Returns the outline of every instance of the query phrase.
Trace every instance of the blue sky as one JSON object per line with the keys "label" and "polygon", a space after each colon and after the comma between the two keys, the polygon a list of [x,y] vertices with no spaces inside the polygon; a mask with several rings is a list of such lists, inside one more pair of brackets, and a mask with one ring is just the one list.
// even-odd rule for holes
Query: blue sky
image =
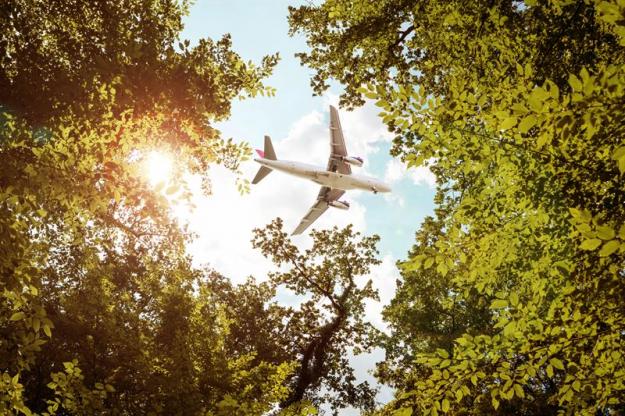
{"label": "blue sky", "polygon": [[[267,83],[277,89],[276,96],[234,102],[230,119],[217,125],[224,136],[249,142],[254,148],[262,148],[263,135],[268,134],[272,137],[278,157],[326,166],[329,150],[328,105],[337,103],[342,88],[334,82],[328,93],[320,97],[313,97],[310,81],[313,71],[300,65],[294,54],[307,49],[304,37],[288,37],[287,6],[303,3],[278,0],[199,0],[190,10],[182,37],[194,42],[203,37],[219,38],[225,33],[231,33],[234,50],[246,60],[259,62],[263,55],[279,52],[281,59]],[[369,103],[362,108],[349,112],[338,108],[348,150],[351,155],[365,157],[365,167],[356,170],[389,181],[394,189],[391,195],[375,195],[359,191],[346,193],[345,197],[352,205],[349,211],[329,210],[312,226],[320,228],[353,224],[355,229],[368,234],[376,233],[382,237],[379,246],[382,264],[374,269],[370,277],[380,292],[381,302],[372,302],[366,307],[369,321],[381,329],[385,328],[380,315],[383,306],[392,298],[398,273],[394,262],[404,259],[414,240],[414,234],[424,217],[433,211],[433,176],[427,168],[407,169],[400,161],[392,159],[388,153],[392,138],[377,116],[379,110]],[[250,242],[253,227],[262,227],[277,216],[283,217],[286,230],[292,230],[316,199],[318,185],[277,172],[271,174],[246,195],[240,196],[235,189],[233,175],[220,167],[211,169],[212,195],[196,196],[197,209],[187,217],[192,229],[198,236],[190,251],[197,263],[206,263],[236,282],[251,274],[261,281],[273,265],[252,249]],[[353,362],[360,376],[372,380],[366,373],[384,356],[380,350],[369,356],[355,358]],[[242,165],[243,174],[251,180],[258,167],[253,161]],[[305,235],[293,239],[301,247],[306,247],[311,239]],[[384,401],[390,398],[389,390],[384,390],[378,399]],[[293,301],[286,292],[279,299],[286,303]]]}

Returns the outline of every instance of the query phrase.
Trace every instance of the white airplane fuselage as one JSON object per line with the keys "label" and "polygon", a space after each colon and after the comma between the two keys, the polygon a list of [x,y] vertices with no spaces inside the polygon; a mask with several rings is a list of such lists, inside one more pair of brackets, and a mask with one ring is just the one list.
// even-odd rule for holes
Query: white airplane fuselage
{"label": "white airplane fuselage", "polygon": [[311,180],[316,183],[334,189],[348,190],[359,189],[376,193],[379,192],[391,192],[390,186],[377,179],[362,175],[354,174],[346,174],[328,171],[325,167],[320,167],[300,162],[281,160],[273,160],[262,158],[253,159],[260,164],[268,168],[281,171],[291,175]]}

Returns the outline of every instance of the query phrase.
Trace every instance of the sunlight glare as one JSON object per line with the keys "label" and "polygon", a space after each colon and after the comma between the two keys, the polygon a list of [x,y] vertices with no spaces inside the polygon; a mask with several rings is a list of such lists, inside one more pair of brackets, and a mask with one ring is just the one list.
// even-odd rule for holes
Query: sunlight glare
{"label": "sunlight glare", "polygon": [[171,176],[173,166],[173,162],[170,156],[158,151],[151,151],[147,157],[147,174],[150,185],[155,186],[160,183],[164,183],[169,181]]}

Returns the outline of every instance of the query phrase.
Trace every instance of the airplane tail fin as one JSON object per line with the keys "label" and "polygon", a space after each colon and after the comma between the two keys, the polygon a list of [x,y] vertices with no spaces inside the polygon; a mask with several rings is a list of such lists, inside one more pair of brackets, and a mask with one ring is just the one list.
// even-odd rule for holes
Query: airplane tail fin
{"label": "airplane tail fin", "polygon": [[[264,151],[257,150],[257,153],[263,158],[271,160],[277,160],[277,159],[271,140],[269,136],[264,136]],[[262,165],[256,175],[252,181],[252,184],[256,184],[269,174],[273,170],[269,168]]]}
{"label": "airplane tail fin", "polygon": [[270,160],[277,160],[277,158],[270,137],[266,135],[264,138],[264,155],[263,157]]}

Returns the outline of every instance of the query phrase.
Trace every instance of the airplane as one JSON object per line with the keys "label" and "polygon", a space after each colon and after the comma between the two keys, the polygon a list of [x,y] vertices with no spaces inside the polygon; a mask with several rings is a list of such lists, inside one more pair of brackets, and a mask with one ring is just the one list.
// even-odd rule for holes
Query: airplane
{"label": "airplane", "polygon": [[311,180],[322,186],[316,201],[291,235],[298,235],[304,231],[330,207],[346,210],[350,207],[348,202],[339,200],[346,190],[359,189],[370,191],[376,194],[380,192],[391,192],[390,186],[377,179],[352,173],[351,165],[360,167],[365,162],[361,157],[348,156],[337,109],[330,105],[330,155],[327,168],[320,167],[299,162],[283,160],[278,160],[269,136],[264,136],[264,150],[256,150],[259,156],[253,160],[262,165],[251,183],[256,184],[274,170],[278,170],[296,176]]}

